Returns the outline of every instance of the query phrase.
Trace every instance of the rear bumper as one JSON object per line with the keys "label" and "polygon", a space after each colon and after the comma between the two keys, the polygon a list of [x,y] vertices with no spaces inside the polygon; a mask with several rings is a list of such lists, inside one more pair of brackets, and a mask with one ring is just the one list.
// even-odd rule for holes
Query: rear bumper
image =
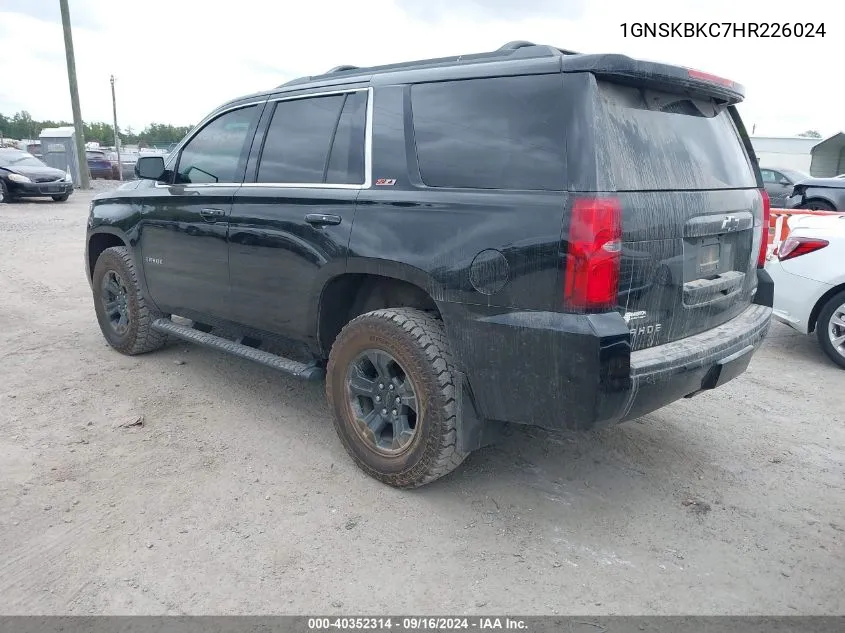
{"label": "rear bumper", "polygon": [[41,183],[14,183],[14,186],[9,186],[9,194],[19,197],[39,197],[70,194],[73,190],[73,183],[61,181],[57,182]]}
{"label": "rear bumper", "polygon": [[[552,429],[590,429],[639,417],[684,397],[720,386],[743,372],[768,331],[772,313],[767,293],[736,317],[716,328],[668,344],[631,352],[629,329],[618,312],[588,315],[516,311],[492,314],[480,307],[440,306],[461,372],[466,375],[475,409],[480,419],[535,425]],[[761,272],[760,288],[772,286],[767,274]]]}
{"label": "rear bumper", "polygon": [[720,386],[744,372],[753,354],[764,338],[769,328],[772,312],[771,307],[751,304],[741,315],[711,330],[667,344],[638,351],[631,354],[631,367],[632,387],[627,404],[617,420],[622,421],[636,418],[651,412],[681,398]]}

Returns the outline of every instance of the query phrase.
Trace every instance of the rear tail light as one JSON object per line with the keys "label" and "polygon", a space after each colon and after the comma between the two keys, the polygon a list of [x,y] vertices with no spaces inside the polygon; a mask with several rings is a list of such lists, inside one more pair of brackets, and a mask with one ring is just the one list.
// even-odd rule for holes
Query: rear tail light
{"label": "rear tail light", "polygon": [[622,235],[621,206],[616,198],[591,198],[575,198],[572,210],[565,270],[564,297],[567,307],[580,310],[597,310],[614,308],[617,301],[621,255],[621,239]]}
{"label": "rear tail light", "polygon": [[780,261],[783,261],[817,251],[829,245],[828,241],[823,239],[800,237],[788,236],[781,244],[777,250],[777,256]]}
{"label": "rear tail light", "polygon": [[762,234],[761,237],[760,249],[758,254],[757,267],[764,268],[768,249],[768,243],[770,219],[770,200],[766,189],[760,189],[763,206],[763,216],[760,228]]}

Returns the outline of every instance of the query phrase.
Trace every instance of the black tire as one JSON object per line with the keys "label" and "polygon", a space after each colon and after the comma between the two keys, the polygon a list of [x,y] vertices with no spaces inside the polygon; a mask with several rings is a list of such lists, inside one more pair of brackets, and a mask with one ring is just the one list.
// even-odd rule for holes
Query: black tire
{"label": "black tire", "polygon": [[799,204],[799,209],[813,210],[824,211],[834,211],[836,210],[834,206],[824,201],[820,200],[811,200],[800,205]]}
{"label": "black tire", "polygon": [[[334,417],[335,428],[346,450],[359,467],[371,476],[389,485],[400,488],[413,488],[432,482],[457,468],[467,456],[457,448],[457,409],[451,350],[441,321],[422,311],[408,308],[376,310],[359,316],[345,326],[332,346],[327,369],[326,392]],[[393,379],[404,394],[409,379],[414,395],[414,429],[406,447],[388,456],[376,444],[375,435],[366,439],[362,430],[363,420],[358,396],[353,397],[348,374],[365,356],[373,352],[377,354],[385,352],[396,362],[392,366],[402,377]],[[410,420],[412,411],[408,406],[406,417]],[[390,438],[397,427],[391,426]],[[373,388],[380,374],[375,374]],[[391,396],[401,394],[396,390]]]}
{"label": "black tire", "polygon": [[54,201],[57,202],[64,202],[68,200],[70,196],[69,192],[68,194],[57,195],[51,196]]}
{"label": "black tire", "polygon": [[[158,349],[166,344],[167,336],[152,329],[152,323],[164,315],[151,307],[142,293],[134,264],[127,248],[122,246],[105,249],[97,260],[94,269],[92,285],[96,315],[102,332],[108,343],[116,350],[127,355],[137,355]],[[109,311],[106,304],[109,300],[119,306]],[[114,292],[109,288],[118,288],[121,292]],[[126,319],[122,324],[119,319]]]}
{"label": "black tire", "polygon": [[12,202],[9,195],[8,190],[4,182],[0,179],[0,203],[5,203]]}
{"label": "black tire", "polygon": [[834,363],[845,369],[845,342],[841,347],[842,351],[838,350],[834,345],[831,338],[845,336],[845,325],[837,325],[836,320],[845,324],[845,291],[836,294],[827,301],[820,311],[816,325],[816,331],[819,342],[822,349]]}

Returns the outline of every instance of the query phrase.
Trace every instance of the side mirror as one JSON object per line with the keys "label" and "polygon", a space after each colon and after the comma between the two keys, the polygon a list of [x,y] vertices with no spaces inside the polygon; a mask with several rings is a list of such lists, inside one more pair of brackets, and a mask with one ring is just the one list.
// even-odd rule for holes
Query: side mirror
{"label": "side mirror", "polygon": [[792,183],[790,181],[785,178],[781,178],[778,182],[780,185],[785,186],[791,186]]}
{"label": "side mirror", "polygon": [[135,175],[140,179],[159,180],[165,175],[165,162],[162,156],[154,155],[156,156],[142,156],[138,158],[135,167]]}

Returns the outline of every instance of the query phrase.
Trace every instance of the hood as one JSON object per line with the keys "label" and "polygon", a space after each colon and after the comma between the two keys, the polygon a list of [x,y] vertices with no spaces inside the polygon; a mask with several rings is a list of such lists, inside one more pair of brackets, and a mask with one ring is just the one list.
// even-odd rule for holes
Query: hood
{"label": "hood", "polygon": [[126,182],[115,189],[98,193],[92,199],[96,201],[113,199],[122,197],[130,192],[143,186],[153,185],[153,181],[145,180],[132,180]]}
{"label": "hood", "polygon": [[796,183],[795,186],[816,187],[828,187],[841,189],[845,189],[845,178],[832,178],[810,178],[802,180]]}
{"label": "hood", "polygon": [[12,173],[16,173],[28,177],[33,180],[37,178],[45,178],[50,177],[56,179],[64,178],[66,171],[43,165],[45,166],[25,166],[3,167],[1,169]]}

